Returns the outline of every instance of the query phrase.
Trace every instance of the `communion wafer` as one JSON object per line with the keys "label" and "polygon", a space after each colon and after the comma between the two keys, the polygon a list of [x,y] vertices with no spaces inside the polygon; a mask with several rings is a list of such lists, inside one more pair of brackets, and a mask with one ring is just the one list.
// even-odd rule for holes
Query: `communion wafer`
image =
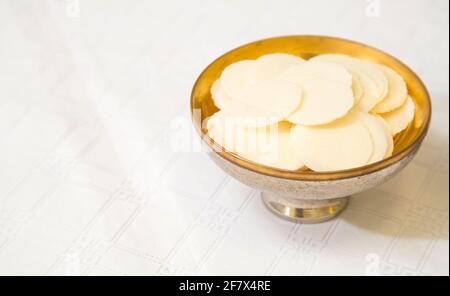
{"label": "communion wafer", "polygon": [[353,113],[343,118],[325,126],[312,127],[297,125],[291,130],[291,140],[293,144],[298,150],[305,165],[312,170],[319,172],[330,171],[338,171],[363,166],[369,163],[373,150],[373,141],[368,130],[361,120]]}
{"label": "communion wafer", "polygon": [[408,127],[409,123],[414,119],[415,109],[415,105],[411,97],[409,95],[404,104],[398,108],[390,112],[382,114],[383,119],[385,120],[391,131],[394,136],[399,133]]}
{"label": "communion wafer", "polygon": [[375,106],[371,111],[375,113],[385,113],[393,110],[401,106],[406,101],[407,97],[407,89],[406,84],[404,80],[400,75],[390,68],[386,66],[382,65],[378,65],[379,68],[387,78],[389,87],[386,97]]}

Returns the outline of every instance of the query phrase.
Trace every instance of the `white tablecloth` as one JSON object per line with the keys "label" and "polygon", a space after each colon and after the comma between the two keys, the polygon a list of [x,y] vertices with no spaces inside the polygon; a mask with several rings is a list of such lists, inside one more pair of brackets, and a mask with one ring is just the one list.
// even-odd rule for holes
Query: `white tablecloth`
{"label": "white tablecloth", "polygon": [[[444,0],[248,1],[203,1],[17,0],[0,0],[0,274],[61,275],[248,275],[392,274],[449,275],[448,217],[449,135],[449,72],[448,1]],[[266,37],[291,34],[325,34],[354,39],[390,52],[412,67],[424,80],[431,93],[434,106],[431,130],[417,158],[399,175],[383,186],[355,196],[347,209],[339,218],[317,225],[294,224],[275,217],[264,207],[258,193],[229,177],[212,163],[204,153],[182,152],[171,150],[175,122],[189,121],[188,112],[190,89],[201,70],[218,55],[241,44]]]}

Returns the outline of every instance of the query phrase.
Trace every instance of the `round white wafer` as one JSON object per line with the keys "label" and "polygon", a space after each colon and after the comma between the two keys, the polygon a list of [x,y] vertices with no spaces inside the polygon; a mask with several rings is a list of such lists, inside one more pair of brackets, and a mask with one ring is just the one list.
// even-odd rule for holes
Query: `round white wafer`
{"label": "round white wafer", "polygon": [[291,131],[291,140],[294,146],[298,151],[301,158],[307,167],[314,171],[322,172],[327,171],[336,171],[348,169],[366,165],[370,160],[373,150],[373,141],[366,126],[351,112],[349,115],[330,124],[323,126],[309,127],[300,125],[296,125]]}
{"label": "round white wafer", "polygon": [[393,110],[401,106],[406,101],[407,97],[407,89],[406,84],[403,78],[396,72],[390,68],[383,65],[377,65],[386,77],[388,81],[389,89],[385,98],[374,107],[371,111],[375,113],[385,113]]}
{"label": "round white wafer", "polygon": [[233,99],[244,89],[248,86],[256,82],[254,72],[254,65],[255,61],[251,60],[243,60],[232,64],[226,67],[223,71],[220,78],[221,84],[227,94]]}
{"label": "round white wafer", "polygon": [[341,83],[319,79],[315,77],[306,78],[306,77],[299,78],[294,77],[288,78],[286,75],[283,79],[294,81],[302,88],[303,100],[300,108],[289,116],[287,120],[293,123],[307,125],[315,125],[326,124],[346,115],[349,110],[353,107],[354,102],[353,93],[351,87]]}
{"label": "round white wafer", "polygon": [[390,112],[381,115],[389,127],[393,135],[399,133],[408,127],[409,123],[414,119],[415,111],[415,106],[414,102],[410,96],[408,96],[404,104],[398,108]]}

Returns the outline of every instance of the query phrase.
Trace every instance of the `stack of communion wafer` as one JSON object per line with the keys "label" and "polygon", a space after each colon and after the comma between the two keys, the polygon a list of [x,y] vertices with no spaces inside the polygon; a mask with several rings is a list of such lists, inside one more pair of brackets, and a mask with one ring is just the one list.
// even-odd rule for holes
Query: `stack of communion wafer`
{"label": "stack of communion wafer", "polygon": [[262,56],[256,60],[243,60],[230,65],[222,71],[220,78],[210,87],[213,101],[220,110],[207,119],[206,126],[209,136],[225,149],[251,161],[264,165],[287,170],[298,170],[307,168],[318,172],[343,170],[362,166],[383,160],[391,155],[394,147],[393,136],[405,129],[414,117],[415,105],[408,93],[406,85],[402,77],[389,67],[339,54],[326,54],[317,56],[306,61],[298,56],[281,53],[275,53]]}

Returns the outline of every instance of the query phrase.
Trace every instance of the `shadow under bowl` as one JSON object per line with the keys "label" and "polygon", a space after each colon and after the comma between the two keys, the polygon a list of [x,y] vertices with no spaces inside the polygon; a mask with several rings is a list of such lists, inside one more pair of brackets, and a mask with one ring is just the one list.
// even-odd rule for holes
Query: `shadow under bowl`
{"label": "shadow under bowl", "polygon": [[[211,149],[208,153],[214,162],[231,176],[253,188],[260,190],[263,199],[268,208],[281,217],[303,223],[315,223],[325,221],[337,215],[347,205],[350,195],[364,191],[388,181],[408,164],[416,154],[427,132],[431,116],[431,101],[426,88],[418,76],[408,67],[397,59],[375,48],[356,42],[339,38],[322,36],[299,35],[270,38],[250,43],[237,48],[223,55],[214,61],[202,72],[194,85],[191,96],[191,113],[194,126],[205,144]],[[341,53],[388,66],[400,74],[405,80],[409,93],[416,105],[415,117],[408,128],[394,137],[395,148],[392,156],[381,161],[365,166],[347,170],[330,172],[296,171],[288,171],[264,166],[245,159],[234,153],[229,152],[210,139],[202,125],[203,120],[218,111],[213,102],[210,92],[211,85],[218,78],[225,67],[240,60],[257,58],[268,53],[288,53],[308,59],[316,55],[327,53]]]}

